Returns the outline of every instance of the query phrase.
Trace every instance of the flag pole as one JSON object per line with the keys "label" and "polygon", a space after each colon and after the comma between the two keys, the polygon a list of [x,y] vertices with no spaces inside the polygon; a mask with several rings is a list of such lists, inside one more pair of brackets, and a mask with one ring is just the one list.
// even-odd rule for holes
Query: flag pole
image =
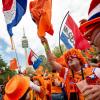
{"label": "flag pole", "polygon": [[69,10],[64,17],[61,24],[59,32],[59,47],[62,55],[63,53],[63,52],[61,48],[60,41],[60,35],[62,26],[65,19],[68,15],[69,14]]}
{"label": "flag pole", "polygon": [[15,52],[17,62],[19,67],[19,71],[21,71],[21,67],[19,63],[17,51],[15,45],[15,44],[12,37],[9,38],[11,38],[12,50],[16,51]]}
{"label": "flag pole", "polygon": [[14,50],[14,46],[12,37],[10,37],[11,45],[11,49]]}
{"label": "flag pole", "polygon": [[37,60],[38,56],[30,47],[30,49],[33,53],[35,58],[36,58]]}

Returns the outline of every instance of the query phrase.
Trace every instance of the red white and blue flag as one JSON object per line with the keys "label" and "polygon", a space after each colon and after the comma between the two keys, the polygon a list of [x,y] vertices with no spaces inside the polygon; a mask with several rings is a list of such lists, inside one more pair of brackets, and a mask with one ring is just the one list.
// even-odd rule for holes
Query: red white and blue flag
{"label": "red white and blue flag", "polygon": [[28,63],[29,65],[33,65],[33,68],[36,69],[39,67],[43,60],[41,59],[43,58],[38,57],[31,49],[28,59]]}
{"label": "red white and blue flag", "polygon": [[[73,47],[73,44],[76,49],[84,50],[90,48],[90,46],[88,42],[82,35],[82,34],[79,29],[77,25],[73,19],[69,14],[68,16],[65,23],[63,31],[60,38],[64,43],[65,44],[66,42],[66,47],[69,48],[69,49]],[[64,36],[64,40],[63,38]]]}
{"label": "red white and blue flag", "polygon": [[12,28],[18,24],[24,14],[25,14],[27,6],[27,0],[2,0],[3,7],[3,11],[6,23],[7,23],[7,29],[10,36],[11,38],[13,34],[12,29]]}

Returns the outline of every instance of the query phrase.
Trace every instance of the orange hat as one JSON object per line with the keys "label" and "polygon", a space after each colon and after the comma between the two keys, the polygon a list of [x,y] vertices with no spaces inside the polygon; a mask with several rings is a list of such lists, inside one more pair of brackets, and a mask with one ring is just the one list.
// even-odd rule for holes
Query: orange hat
{"label": "orange hat", "polygon": [[87,21],[83,21],[83,20],[80,21],[81,23],[80,29],[81,31],[84,35],[86,39],[90,40],[91,34],[92,36],[92,32],[96,27],[100,26],[100,1],[98,0],[92,0],[91,4],[90,5],[89,12],[88,13],[89,17]]}
{"label": "orange hat", "polygon": [[68,63],[69,58],[70,58],[74,57],[79,59],[82,63],[82,64],[86,64],[86,61],[81,52],[79,49],[75,49],[73,48],[64,53],[64,57],[66,62]]}
{"label": "orange hat", "polygon": [[8,82],[5,87],[5,91],[4,100],[19,100],[25,93],[29,87],[29,81],[30,81],[28,77],[21,75],[16,75],[12,77]]}

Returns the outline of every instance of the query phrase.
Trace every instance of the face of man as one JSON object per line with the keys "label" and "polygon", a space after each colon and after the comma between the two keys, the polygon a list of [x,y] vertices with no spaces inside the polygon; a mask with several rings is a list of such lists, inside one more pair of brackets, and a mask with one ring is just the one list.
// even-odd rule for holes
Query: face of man
{"label": "face of man", "polygon": [[100,52],[100,26],[96,28],[93,32],[91,38],[91,42],[90,40],[91,44],[94,44],[98,49]]}
{"label": "face of man", "polygon": [[68,63],[69,67],[73,70],[80,69],[78,68],[80,63],[80,62],[78,58],[73,58],[69,59]]}

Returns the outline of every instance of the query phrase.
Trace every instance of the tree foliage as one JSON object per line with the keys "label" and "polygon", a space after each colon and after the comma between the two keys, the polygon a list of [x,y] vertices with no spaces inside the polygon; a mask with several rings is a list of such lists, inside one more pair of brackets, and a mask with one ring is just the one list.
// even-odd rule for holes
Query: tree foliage
{"label": "tree foliage", "polygon": [[43,65],[44,70],[49,69],[47,70],[51,71],[51,67],[48,62],[46,57],[44,56],[46,55],[39,55],[40,59],[41,57],[43,61],[41,64],[42,67]]}
{"label": "tree foliage", "polygon": [[10,70],[9,67],[8,67],[6,62],[2,59],[1,54],[0,57],[0,84],[2,84],[6,81],[8,81],[8,76],[10,78],[14,75],[18,73],[15,71]]}
{"label": "tree foliage", "polygon": [[0,68],[7,67],[7,63],[5,63],[5,62],[2,58],[0,54]]}
{"label": "tree foliage", "polygon": [[64,45],[61,45],[61,50],[59,46],[56,46],[53,51],[54,55],[58,58],[67,50]]}

